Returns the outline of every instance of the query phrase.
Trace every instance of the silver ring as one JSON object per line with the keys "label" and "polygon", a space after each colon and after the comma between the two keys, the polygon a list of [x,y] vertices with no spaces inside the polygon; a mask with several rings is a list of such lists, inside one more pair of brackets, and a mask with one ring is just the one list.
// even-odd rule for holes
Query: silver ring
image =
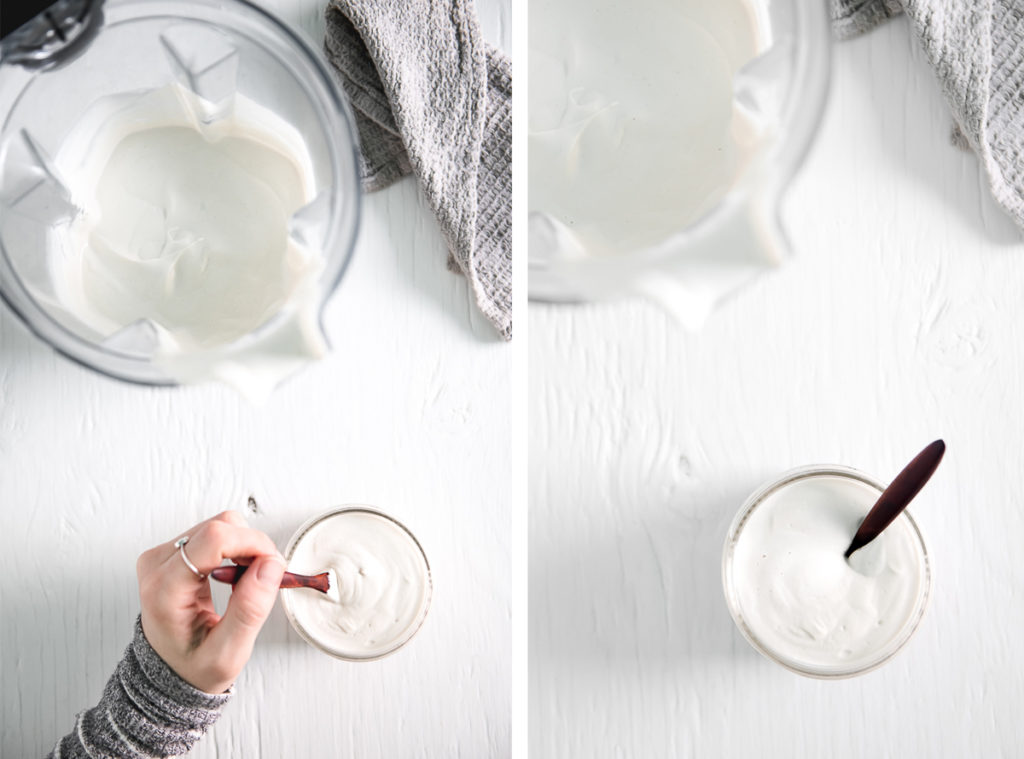
{"label": "silver ring", "polygon": [[189,570],[196,575],[199,580],[205,580],[207,576],[199,571],[198,569],[188,557],[184,547],[189,541],[189,536],[183,536],[176,541],[175,546],[178,550],[183,561]]}

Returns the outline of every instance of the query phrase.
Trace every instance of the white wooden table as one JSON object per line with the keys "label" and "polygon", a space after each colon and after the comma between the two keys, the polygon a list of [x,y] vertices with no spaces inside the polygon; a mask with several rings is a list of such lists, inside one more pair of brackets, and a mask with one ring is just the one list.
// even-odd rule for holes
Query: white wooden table
{"label": "white wooden table", "polygon": [[[784,217],[797,255],[729,300],[697,335],[684,333],[656,307],[639,302],[577,307],[530,306],[530,757],[673,757],[1020,757],[1024,695],[1024,558],[1024,244],[988,196],[976,158],[949,145],[951,118],[936,83],[902,19],[858,40],[836,45],[831,97],[815,147],[788,195]],[[822,682],[799,677],[762,658],[742,638],[727,612],[720,583],[721,550],[727,526],[745,497],[766,478],[797,465],[826,462],[851,465],[888,480],[924,445],[939,436],[949,444],[946,459],[912,511],[924,533],[934,567],[933,599],[917,637],[880,671],[848,681]]]}
{"label": "white wooden table", "polygon": [[[15,759],[41,756],[74,725],[75,713],[95,703],[128,642],[138,610],[134,560],[141,551],[226,507],[244,508],[253,494],[261,510],[249,519],[283,546],[295,528],[310,516],[345,502],[372,503],[406,523],[425,547],[434,575],[434,600],[424,628],[406,649],[378,663],[350,664],[329,659],[300,640],[276,606],[225,714],[191,755],[201,759],[216,757],[468,757],[505,757],[510,753],[512,559],[513,470],[508,466],[512,351],[474,309],[464,279],[447,272],[441,233],[411,179],[365,200],[362,233],[350,268],[326,315],[333,352],[279,389],[264,408],[253,408],[229,390],[219,388],[147,389],[108,380],[62,359],[28,333],[9,311],[0,309],[0,573],[0,757]],[[265,4],[321,41],[323,0],[268,0]],[[480,2],[484,34],[494,43],[509,45],[509,1]]]}

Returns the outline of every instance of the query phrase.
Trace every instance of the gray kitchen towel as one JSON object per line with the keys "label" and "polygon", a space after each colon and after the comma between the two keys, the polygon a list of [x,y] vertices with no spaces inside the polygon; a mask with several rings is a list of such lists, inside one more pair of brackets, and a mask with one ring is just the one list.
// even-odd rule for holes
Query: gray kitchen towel
{"label": "gray kitchen towel", "polygon": [[940,81],[956,122],[958,141],[964,142],[977,153],[987,174],[991,192],[1020,228],[1024,229],[1024,102],[1024,8],[1015,0],[832,0],[832,18],[834,31],[841,39],[855,36],[900,13],[906,13],[914,31]]}
{"label": "gray kitchen towel", "polygon": [[512,311],[511,200],[511,67],[507,56],[483,42],[472,0],[331,0],[326,11],[327,28],[325,48],[355,111],[360,137],[363,186],[371,192],[385,187],[407,174],[415,173],[449,246],[449,268],[467,276],[478,306],[506,340],[511,339]]}

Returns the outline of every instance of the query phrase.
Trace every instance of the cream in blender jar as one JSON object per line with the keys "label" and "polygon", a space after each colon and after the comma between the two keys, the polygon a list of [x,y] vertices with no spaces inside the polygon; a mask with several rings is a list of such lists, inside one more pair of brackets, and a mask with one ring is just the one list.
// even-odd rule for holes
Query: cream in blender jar
{"label": "cream in blender jar", "polygon": [[82,363],[114,376],[154,384],[224,381],[257,401],[301,366],[327,352],[319,317],[349,258],[356,230],[359,195],[350,118],[336,86],[315,54],[279,22],[255,7],[233,2],[112,0],[102,4],[103,21],[93,39],[61,66],[39,70],[6,62],[0,102],[11,102],[0,141],[0,291],[36,334]]}
{"label": "cream in blender jar", "polygon": [[[158,346],[157,361],[180,382],[204,379],[217,348],[240,339],[284,311],[292,322],[287,347],[289,355],[316,358],[326,351],[317,325],[318,301],[313,284],[323,264],[319,255],[289,236],[288,218],[313,199],[312,168],[301,137],[275,114],[238,95],[230,112],[208,126],[194,123],[190,101],[196,97],[176,83],[119,106],[111,102],[68,137],[55,161],[80,212],[71,220],[64,249],[52,262],[57,304],[100,334],[111,334],[140,321],[148,322]],[[276,373],[287,368],[268,365],[266,351],[255,349],[262,360],[247,363],[250,371]]]}
{"label": "cream in blender jar", "polygon": [[655,245],[700,217],[717,203],[767,136],[766,130],[750,119],[734,100],[733,80],[740,68],[768,48],[768,28],[758,0],[642,0],[626,3],[603,0],[563,0],[530,4],[529,208],[557,230],[563,245],[582,254],[625,253]]}

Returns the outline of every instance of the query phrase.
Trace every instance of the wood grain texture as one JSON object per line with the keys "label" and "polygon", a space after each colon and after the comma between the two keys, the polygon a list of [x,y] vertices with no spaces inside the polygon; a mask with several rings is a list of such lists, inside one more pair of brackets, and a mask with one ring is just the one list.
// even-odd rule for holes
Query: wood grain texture
{"label": "wood grain texture", "polygon": [[[724,303],[699,334],[684,333],[656,307],[639,302],[569,307],[530,305],[530,759],[570,757],[1012,757],[1023,747],[1024,651],[1017,641],[1024,622],[1024,566],[1018,548],[1024,529],[1022,446],[1024,439],[1024,244],[987,194],[976,158],[949,145],[951,118],[932,75],[901,20],[836,48],[832,93],[818,140],[783,207],[795,257]],[[849,681],[823,682],[800,678],[762,658],[744,641],[728,614],[721,590],[721,551],[728,524],[747,495],[769,477],[794,466],[816,463],[850,464],[888,481],[925,443],[941,436],[949,446],[943,465],[912,507],[933,558],[934,595],[920,631],[909,647],[879,671]]]}
{"label": "wood grain texture", "polygon": [[[324,317],[333,351],[279,389],[264,408],[253,408],[226,388],[145,389],[102,378],[59,357],[29,334],[9,311],[0,309],[0,510],[2,521],[0,612],[0,757],[42,757],[74,724],[75,713],[94,704],[129,640],[138,607],[134,562],[140,552],[223,508],[246,509],[247,496],[254,495],[260,511],[248,517],[281,546],[306,518],[342,503],[371,503],[406,523],[422,543],[432,567],[435,593],[425,626],[405,650],[377,663],[349,664],[319,654],[292,631],[279,606],[275,608],[224,716],[191,755],[199,759],[219,757],[504,757],[510,753],[512,503],[509,456],[511,352],[472,304],[464,279],[445,270],[446,250],[435,222],[411,178],[365,200],[362,229],[353,262]],[[323,1],[264,3],[307,31],[320,47]],[[508,44],[508,0],[480,2],[485,34],[494,42]],[[222,604],[229,591],[218,584],[214,591]]]}

